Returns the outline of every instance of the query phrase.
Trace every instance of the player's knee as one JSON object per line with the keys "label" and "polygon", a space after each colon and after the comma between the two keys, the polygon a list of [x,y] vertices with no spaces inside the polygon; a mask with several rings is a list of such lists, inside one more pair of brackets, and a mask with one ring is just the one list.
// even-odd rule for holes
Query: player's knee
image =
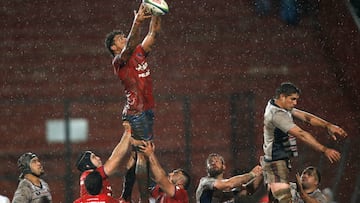
{"label": "player's knee", "polygon": [[290,188],[285,188],[287,189],[281,189],[274,192],[272,192],[274,198],[278,200],[279,203],[291,203],[292,196],[291,193]]}

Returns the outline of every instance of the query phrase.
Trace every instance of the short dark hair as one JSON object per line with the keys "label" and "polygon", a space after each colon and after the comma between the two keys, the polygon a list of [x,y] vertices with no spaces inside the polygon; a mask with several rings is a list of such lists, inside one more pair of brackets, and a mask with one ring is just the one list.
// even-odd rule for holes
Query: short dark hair
{"label": "short dark hair", "polygon": [[116,35],[123,35],[125,34],[121,31],[119,30],[115,30],[111,32],[106,35],[105,42],[105,46],[108,50],[112,56],[116,56],[115,55],[112,49],[111,48],[112,45],[114,45],[114,39]]}
{"label": "short dark hair", "polygon": [[277,88],[275,92],[275,98],[279,98],[281,94],[284,94],[286,96],[290,96],[292,94],[299,94],[301,93],[300,89],[296,87],[293,83],[289,82],[285,82],[281,83],[280,87]]}
{"label": "short dark hair", "polygon": [[184,188],[186,191],[189,187],[191,182],[191,178],[190,176],[184,169],[180,168],[175,170],[180,171],[181,171],[181,172],[185,178],[186,179],[184,183]]}
{"label": "short dark hair", "polygon": [[102,186],[103,182],[102,177],[98,171],[93,171],[87,175],[84,182],[85,184],[86,190],[87,190],[89,194],[93,195],[97,195],[101,192],[102,188]]}

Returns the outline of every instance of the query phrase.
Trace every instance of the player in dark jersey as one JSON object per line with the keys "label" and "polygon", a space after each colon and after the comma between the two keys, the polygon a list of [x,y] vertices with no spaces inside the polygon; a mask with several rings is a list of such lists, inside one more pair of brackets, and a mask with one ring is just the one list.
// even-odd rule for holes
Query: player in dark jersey
{"label": "player in dark jersey", "polygon": [[151,189],[151,194],[152,198],[154,198],[156,203],[188,203],[189,199],[187,191],[186,191],[190,184],[190,178],[189,174],[182,169],[176,169],[171,172],[167,175],[161,166],[155,154],[154,149],[155,151],[155,146],[152,141],[146,141],[148,142],[143,141],[143,145],[139,147],[140,151],[144,153],[144,154],[149,160],[150,168],[154,176],[154,179],[157,185]]}
{"label": "player in dark jersey", "polygon": [[224,158],[220,155],[215,153],[211,153],[208,157],[206,161],[207,176],[201,178],[198,186],[196,192],[196,203],[230,203],[235,202],[235,196],[239,196],[246,195],[253,193],[258,187],[263,180],[261,167],[259,165],[254,167],[250,172],[241,175],[237,175],[227,179],[224,178],[224,173],[226,168]]}
{"label": "player in dark jersey", "polygon": [[118,168],[120,163],[125,155],[128,149],[130,144],[131,134],[131,129],[130,125],[126,120],[123,123],[124,128],[124,132],[122,137],[120,141],[114,149],[111,155],[107,161],[103,165],[100,158],[91,151],[84,151],[80,154],[76,163],[76,166],[81,173],[80,180],[80,198],[88,193],[85,187],[85,180],[88,174],[95,170],[99,172],[102,177],[102,183],[103,185],[101,193],[112,197],[112,190],[109,182],[108,177],[114,174]]}
{"label": "player in dark jersey", "polygon": [[31,152],[22,154],[18,160],[18,167],[21,172],[20,181],[16,190],[13,198],[12,203],[52,203],[52,198],[48,184],[44,180],[40,178],[44,173],[43,167],[37,155]]}
{"label": "player in dark jersey", "polygon": [[[127,100],[122,112],[122,116],[123,120],[129,121],[132,128],[132,135],[134,139],[141,142],[134,142],[134,145],[141,145],[142,140],[148,141],[153,139],[153,123],[154,117],[153,108],[155,107],[153,94],[150,67],[147,61],[147,57],[150,52],[161,27],[161,18],[158,16],[152,16],[146,12],[145,6],[141,4],[139,10],[136,12],[130,32],[127,37],[120,31],[114,31],[108,34],[105,41],[105,45],[113,57],[112,63],[114,72],[118,77],[122,83]],[[148,197],[147,186],[149,181],[147,162],[141,153],[136,155],[133,154],[127,166],[128,171],[125,177],[124,188],[122,196],[126,201],[131,201],[131,192],[134,181],[131,174],[134,170],[135,171],[140,193],[140,197],[144,202],[148,201]],[[147,18],[151,18],[148,32],[142,42],[140,36],[140,28],[142,24]]]}
{"label": "player in dark jersey", "polygon": [[340,160],[340,153],[334,149],[328,148],[317,141],[313,135],[302,129],[294,123],[293,118],[294,117],[309,124],[327,129],[332,138],[336,139],[336,135],[343,137],[347,137],[347,133],[341,128],[333,124],[307,112],[295,108],[298,99],[300,95],[300,91],[293,83],[282,83],[276,91],[275,97],[269,101],[266,107],[264,115],[264,141],[263,148],[265,156],[261,158],[261,164],[263,168],[264,175],[264,179],[271,191],[269,196],[275,198],[281,203],[287,203],[291,201],[291,196],[289,180],[288,179],[290,166],[289,162],[290,158],[298,155],[297,149],[296,138],[304,142],[314,149],[324,154],[328,159],[332,163]]}
{"label": "player in dark jersey", "polygon": [[121,201],[112,197],[106,194],[100,192],[103,190],[103,180],[102,176],[98,171],[94,170],[87,175],[84,181],[85,186],[88,194],[86,194],[75,200],[74,203],[89,203],[96,202],[101,203],[99,202],[114,203],[118,203]]}

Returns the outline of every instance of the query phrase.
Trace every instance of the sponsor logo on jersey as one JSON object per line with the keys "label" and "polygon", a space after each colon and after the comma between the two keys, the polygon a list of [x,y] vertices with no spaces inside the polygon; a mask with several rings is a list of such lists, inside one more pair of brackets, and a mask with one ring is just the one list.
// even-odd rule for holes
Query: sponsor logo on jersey
{"label": "sponsor logo on jersey", "polygon": [[[142,78],[146,77],[150,75],[150,70],[148,68],[148,64],[145,60],[144,62],[139,63],[135,69],[138,71],[140,71],[143,73],[139,73],[138,76],[138,77]],[[144,71],[146,72],[143,72]]]}

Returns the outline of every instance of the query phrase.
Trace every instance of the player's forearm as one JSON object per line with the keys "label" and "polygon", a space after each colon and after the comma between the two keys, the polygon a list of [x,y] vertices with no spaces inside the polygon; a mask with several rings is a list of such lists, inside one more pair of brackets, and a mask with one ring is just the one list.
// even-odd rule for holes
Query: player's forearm
{"label": "player's forearm", "polygon": [[158,16],[153,16],[151,21],[149,31],[144,40],[142,44],[143,47],[146,52],[150,52],[151,51],[153,46],[155,43],[157,37],[160,30],[160,19],[162,19]]}
{"label": "player's forearm", "polygon": [[255,174],[252,172],[249,173],[235,176],[228,179],[220,180],[216,181],[214,185],[214,187],[218,189],[219,190],[223,190],[227,191],[237,187],[239,187],[251,180],[251,179],[255,177]]}
{"label": "player's forearm", "polygon": [[147,158],[149,159],[150,167],[152,171],[156,182],[158,183],[164,178],[162,177],[166,177],[166,173],[165,172],[162,168],[158,160],[154,154],[152,154]]}
{"label": "player's forearm", "polygon": [[242,186],[245,186],[246,195],[251,195],[255,193],[255,192],[259,187],[263,181],[263,176],[261,175],[258,176],[257,175],[254,181],[249,180],[252,182],[250,183]]}
{"label": "player's forearm", "polygon": [[312,126],[316,126],[325,128],[332,124],[319,117],[307,112],[297,109],[295,109],[294,112],[295,117],[299,118],[299,119],[304,121],[312,125]]}
{"label": "player's forearm", "polygon": [[151,20],[149,29],[149,33],[152,33],[156,34],[160,32],[161,28],[161,17],[159,16],[153,16]]}
{"label": "player's forearm", "polygon": [[173,196],[175,192],[175,190],[174,186],[169,180],[166,173],[165,172],[162,168],[158,160],[154,154],[152,154],[147,158],[149,159],[150,167],[154,177],[155,181],[165,193],[171,196]]}
{"label": "player's forearm", "polygon": [[295,136],[307,144],[314,149],[320,152],[325,152],[327,148],[316,140],[311,134],[305,131],[300,129],[298,133],[298,136]]}
{"label": "player's forearm", "polygon": [[133,23],[130,31],[127,37],[127,40],[126,49],[132,50],[135,49],[136,45],[140,43],[140,37],[141,23],[143,22],[135,19]]}
{"label": "player's forearm", "polygon": [[104,169],[107,175],[109,176],[113,174],[123,158],[127,152],[128,148],[129,148],[131,135],[131,131],[132,130],[128,129],[126,130],[125,130],[122,137],[120,141],[116,146],[113,151],[111,155],[104,165]]}

